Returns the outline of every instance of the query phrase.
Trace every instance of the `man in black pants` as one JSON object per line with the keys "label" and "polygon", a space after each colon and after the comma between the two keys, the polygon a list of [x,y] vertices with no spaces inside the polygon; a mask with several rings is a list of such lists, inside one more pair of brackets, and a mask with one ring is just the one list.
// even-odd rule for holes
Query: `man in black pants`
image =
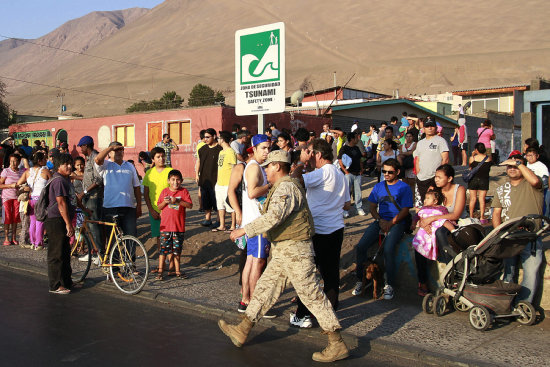
{"label": "man in black pants", "polygon": [[[312,238],[315,255],[315,262],[324,282],[324,291],[334,310],[338,309],[339,283],[340,279],[339,272],[341,247],[343,240],[344,224],[343,211],[350,208],[350,197],[348,182],[343,174],[332,164],[333,160],[332,148],[325,140],[316,139],[311,142],[306,149],[302,149],[300,159],[307,166],[314,170],[302,176],[301,170],[295,170],[294,175],[305,185],[307,201],[314,220],[315,234]],[[312,325],[310,312],[298,298],[298,308],[296,313],[291,313],[290,320],[291,325],[309,329]]]}

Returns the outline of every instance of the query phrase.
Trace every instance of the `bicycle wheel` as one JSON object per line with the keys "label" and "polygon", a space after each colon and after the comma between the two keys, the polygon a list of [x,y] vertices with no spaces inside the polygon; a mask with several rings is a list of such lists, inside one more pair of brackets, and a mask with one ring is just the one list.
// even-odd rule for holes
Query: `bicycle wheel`
{"label": "bicycle wheel", "polygon": [[111,277],[117,288],[124,293],[129,294],[136,294],[142,290],[147,280],[149,272],[149,262],[145,246],[136,238],[132,236],[123,236],[113,247],[110,252],[110,262],[112,265],[110,268]]}
{"label": "bicycle wheel", "polygon": [[89,271],[91,265],[92,259],[92,249],[91,244],[87,241],[82,233],[79,233],[76,237],[75,243],[71,245],[70,262],[72,273],[72,279],[74,283],[78,283],[83,281],[87,275]]}

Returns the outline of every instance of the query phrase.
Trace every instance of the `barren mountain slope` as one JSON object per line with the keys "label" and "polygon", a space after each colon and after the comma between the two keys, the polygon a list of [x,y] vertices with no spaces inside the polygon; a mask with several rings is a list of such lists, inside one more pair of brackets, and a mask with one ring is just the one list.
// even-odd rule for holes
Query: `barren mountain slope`
{"label": "barren mountain slope", "polygon": [[[238,29],[280,21],[286,24],[287,91],[290,95],[307,76],[316,88],[324,88],[333,84],[332,72],[336,71],[338,84],[342,84],[354,73],[350,86],[388,93],[399,87],[401,94],[433,92],[515,83],[525,83],[535,76],[550,76],[550,28],[546,23],[550,3],[543,0],[516,2],[505,0],[484,1],[465,7],[464,2],[429,0],[420,2],[371,0],[360,2],[349,0],[334,1],[306,0],[299,1],[241,0],[212,1],[168,0],[86,52],[91,54],[127,62],[117,63],[80,56],[39,80],[45,83],[119,97],[113,98],[65,91],[69,112],[80,112],[88,116],[120,113],[135,100],[157,98],[166,90],[174,89],[185,98],[193,85],[199,82],[221,89],[233,90],[234,80],[234,32]],[[33,98],[26,96],[29,86],[13,91],[8,100],[20,112],[51,113],[57,109],[56,90],[32,86]],[[225,92],[231,104],[233,92]],[[149,65],[154,69],[137,66],[131,64]]]}
{"label": "barren mountain slope", "polygon": [[[8,39],[0,42],[0,75],[7,76],[12,78],[35,81],[45,76],[55,76],[54,81],[62,77],[62,69],[54,71],[66,62],[73,62],[75,54],[62,51],[56,48],[68,49],[77,52],[85,52],[113,34],[126,25],[134,21],[150,10],[149,9],[139,8],[134,8],[109,12],[98,11],[68,22],[46,35],[35,40],[27,40],[33,44],[20,40]],[[21,84],[6,79],[7,86],[20,86]],[[37,46],[38,43],[49,47]]]}

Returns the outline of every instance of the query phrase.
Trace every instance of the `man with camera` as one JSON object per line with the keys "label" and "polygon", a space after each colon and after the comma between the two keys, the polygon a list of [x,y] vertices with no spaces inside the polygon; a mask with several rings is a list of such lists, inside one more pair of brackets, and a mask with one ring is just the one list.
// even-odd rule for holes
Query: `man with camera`
{"label": "man with camera", "polygon": [[158,143],[154,146],[164,149],[166,157],[165,162],[166,162],[166,166],[172,167],[171,160],[171,151],[174,150],[179,151],[179,148],[177,144],[175,144],[168,134],[163,134],[163,140]]}

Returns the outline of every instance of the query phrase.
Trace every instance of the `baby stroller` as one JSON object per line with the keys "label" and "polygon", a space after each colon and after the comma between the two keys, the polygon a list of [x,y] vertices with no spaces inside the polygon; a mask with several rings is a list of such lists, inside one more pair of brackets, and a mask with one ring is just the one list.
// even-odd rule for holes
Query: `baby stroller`
{"label": "baby stroller", "polygon": [[513,306],[514,300],[521,288],[518,284],[500,281],[504,266],[504,259],[518,255],[530,242],[534,242],[540,235],[550,227],[550,219],[539,215],[529,215],[524,217],[512,219],[498,226],[478,242],[459,253],[448,263],[440,274],[440,282],[441,286],[436,295],[430,293],[424,297],[422,307],[425,312],[441,316],[446,312],[448,304],[452,302],[455,309],[464,312],[469,311],[469,320],[472,327],[477,330],[483,331],[490,327],[494,318],[515,317],[521,324],[532,325],[536,318],[536,310],[530,302],[522,301]]}

